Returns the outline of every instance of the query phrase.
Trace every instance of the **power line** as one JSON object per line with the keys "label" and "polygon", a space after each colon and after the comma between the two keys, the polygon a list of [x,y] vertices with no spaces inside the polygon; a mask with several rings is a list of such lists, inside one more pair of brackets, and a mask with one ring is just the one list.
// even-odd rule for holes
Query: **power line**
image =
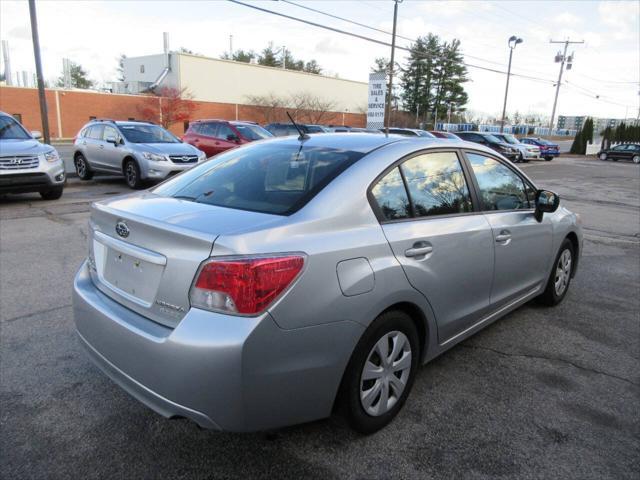
{"label": "power line", "polygon": [[[308,20],[267,9],[256,5],[250,4],[237,0],[227,0],[230,2],[260,11],[278,16],[338,33],[374,43],[388,47],[391,47],[391,43],[379,40],[359,34],[347,31],[333,27]],[[468,63],[462,62],[466,67],[507,75],[506,71],[499,70]],[[553,80],[514,73],[510,74],[522,78],[550,83],[554,83]],[[417,53],[410,48],[401,46],[395,48],[415,54]],[[417,54],[417,56],[421,56],[424,58],[433,58],[430,54],[423,55]]]}

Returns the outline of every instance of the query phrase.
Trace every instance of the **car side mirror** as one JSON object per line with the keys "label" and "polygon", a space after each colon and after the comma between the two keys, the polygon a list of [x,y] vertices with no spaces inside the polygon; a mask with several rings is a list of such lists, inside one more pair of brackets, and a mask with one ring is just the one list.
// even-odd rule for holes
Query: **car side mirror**
{"label": "car side mirror", "polygon": [[117,146],[119,142],[118,143],[118,139],[115,136],[111,135],[110,135],[106,137],[106,142],[109,143],[114,144],[112,145]]}
{"label": "car side mirror", "polygon": [[32,137],[37,140],[39,140],[43,137],[41,132],[35,130],[31,132]]}
{"label": "car side mirror", "polygon": [[240,140],[238,136],[233,134],[228,134],[226,140],[227,138],[227,141],[238,143]]}
{"label": "car side mirror", "polygon": [[534,214],[537,221],[541,223],[544,213],[552,213],[556,211],[559,205],[560,200],[559,196],[555,193],[550,191],[544,190],[539,190],[536,192],[535,205],[535,212]]}

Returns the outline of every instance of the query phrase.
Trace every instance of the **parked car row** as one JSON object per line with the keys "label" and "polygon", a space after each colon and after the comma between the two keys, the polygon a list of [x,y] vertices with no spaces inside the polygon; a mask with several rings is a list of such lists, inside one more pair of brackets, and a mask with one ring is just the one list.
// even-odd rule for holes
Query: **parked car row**
{"label": "parked car row", "polygon": [[[77,176],[83,180],[89,180],[96,174],[112,174],[123,175],[128,186],[133,189],[141,188],[150,182],[162,181],[227,150],[258,140],[299,134],[298,127],[304,134],[325,133],[364,133],[381,135],[384,130],[337,125],[270,123],[263,127],[254,122],[207,119],[192,121],[181,139],[155,123],[140,121],[118,121],[107,119],[93,119],[83,126],[74,140],[73,161]],[[37,132],[30,133],[10,115],[0,112],[0,138],[2,145],[0,156],[0,193],[16,193],[39,192],[44,199],[55,199],[61,196],[66,181],[63,162],[54,148],[36,141],[41,135]],[[418,138],[460,139],[484,145],[498,152],[513,162],[526,161],[542,157],[549,161],[559,154],[558,146],[540,138],[526,138],[519,140],[511,134],[493,134],[486,132],[446,132],[394,127],[389,129],[389,134]],[[599,155],[601,159],[629,158],[639,164],[640,158],[625,146],[618,146]]]}

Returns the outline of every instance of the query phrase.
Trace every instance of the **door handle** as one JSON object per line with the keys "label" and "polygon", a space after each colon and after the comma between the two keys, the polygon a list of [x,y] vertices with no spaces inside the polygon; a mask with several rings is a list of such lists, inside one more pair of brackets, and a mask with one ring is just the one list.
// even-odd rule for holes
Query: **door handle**
{"label": "door handle", "polygon": [[104,145],[101,144],[99,147],[100,149],[104,149]]}
{"label": "door handle", "polygon": [[432,253],[433,249],[432,245],[427,242],[416,242],[413,246],[405,251],[405,257],[417,257],[424,256],[428,254]]}
{"label": "door handle", "polygon": [[507,230],[503,230],[499,233],[501,234],[496,235],[495,240],[498,243],[502,243],[506,245],[506,244],[510,243],[511,237],[511,232]]}
{"label": "door handle", "polygon": [[214,142],[215,145],[219,145],[220,143],[221,142],[218,141]]}
{"label": "door handle", "polygon": [[195,140],[194,138],[194,143],[198,143],[199,141],[200,140],[196,138]]}

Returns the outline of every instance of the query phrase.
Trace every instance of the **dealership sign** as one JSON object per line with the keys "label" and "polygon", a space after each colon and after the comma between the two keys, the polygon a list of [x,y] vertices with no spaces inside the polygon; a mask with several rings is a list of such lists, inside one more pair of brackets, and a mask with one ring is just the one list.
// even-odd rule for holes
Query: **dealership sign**
{"label": "dealership sign", "polygon": [[385,85],[386,75],[383,71],[378,73],[372,73],[369,75],[368,96],[367,123],[367,128],[379,129],[384,127],[386,88],[386,83]]}

